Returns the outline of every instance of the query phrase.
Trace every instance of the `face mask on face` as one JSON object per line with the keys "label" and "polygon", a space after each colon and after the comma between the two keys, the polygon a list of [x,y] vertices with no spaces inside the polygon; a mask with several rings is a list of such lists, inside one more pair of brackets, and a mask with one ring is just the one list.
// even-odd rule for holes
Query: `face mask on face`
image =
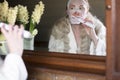
{"label": "face mask on face", "polygon": [[87,14],[87,9],[84,3],[75,1],[73,1],[69,4],[68,8],[67,13],[69,17],[70,23],[73,24],[80,24],[82,19],[83,20],[86,18]]}

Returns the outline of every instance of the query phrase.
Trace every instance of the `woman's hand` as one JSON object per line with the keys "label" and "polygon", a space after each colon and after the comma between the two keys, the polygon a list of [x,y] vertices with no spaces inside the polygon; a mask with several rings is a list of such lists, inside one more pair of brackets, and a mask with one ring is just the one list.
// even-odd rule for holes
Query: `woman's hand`
{"label": "woman's hand", "polygon": [[8,45],[9,51],[10,53],[14,53],[19,55],[22,56],[23,50],[23,36],[22,38],[23,30],[24,30],[23,26],[20,26],[20,29],[19,26],[15,25],[16,26],[9,25],[9,30],[7,30],[4,28],[4,24],[2,28],[1,26],[1,31],[5,37]]}
{"label": "woman's hand", "polygon": [[[98,38],[95,32],[94,28],[94,25],[92,21],[85,19],[84,24],[82,24],[84,27],[86,31],[89,36],[93,41],[95,45],[96,46],[97,46],[98,40]],[[85,24],[87,22],[88,22],[92,24],[93,26],[93,27],[91,27]]]}

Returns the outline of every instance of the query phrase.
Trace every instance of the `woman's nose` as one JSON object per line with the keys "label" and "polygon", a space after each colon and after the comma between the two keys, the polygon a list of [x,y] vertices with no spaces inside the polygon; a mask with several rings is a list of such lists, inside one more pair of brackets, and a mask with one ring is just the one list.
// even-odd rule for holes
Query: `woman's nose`
{"label": "woman's nose", "polygon": [[80,16],[80,13],[77,11],[73,13],[73,16],[77,17]]}

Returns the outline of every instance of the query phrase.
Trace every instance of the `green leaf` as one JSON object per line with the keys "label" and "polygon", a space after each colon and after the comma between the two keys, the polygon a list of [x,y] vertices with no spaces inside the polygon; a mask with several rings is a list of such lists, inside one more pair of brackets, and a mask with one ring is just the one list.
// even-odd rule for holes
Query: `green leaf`
{"label": "green leaf", "polygon": [[32,19],[30,19],[30,26],[29,30],[31,34],[34,29],[36,25],[34,25],[36,24],[32,22]]}

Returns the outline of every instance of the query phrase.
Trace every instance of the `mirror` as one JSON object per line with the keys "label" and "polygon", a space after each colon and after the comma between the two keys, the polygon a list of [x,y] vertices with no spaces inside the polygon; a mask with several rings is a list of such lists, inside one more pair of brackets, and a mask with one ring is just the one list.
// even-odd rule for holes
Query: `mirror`
{"label": "mirror", "polygon": [[[35,49],[33,50],[47,50],[48,52],[48,43],[52,29],[53,25],[54,25],[55,21],[62,17],[66,14],[66,6],[67,0],[43,0],[43,2],[45,5],[45,11],[41,19],[41,21],[37,27],[39,31],[38,35],[35,38]],[[105,0],[89,0],[90,6],[90,12],[103,22],[104,26],[105,24]],[[34,5],[38,2],[40,1],[38,0],[29,0],[31,1],[26,0],[22,1],[23,0],[7,0],[11,6],[13,6],[17,4],[20,4],[28,6],[28,10],[31,11],[31,9],[34,9]]]}
{"label": "mirror", "polygon": [[[39,40],[48,42],[49,40],[50,33],[52,30],[53,26],[56,21],[57,20],[66,15],[66,6],[67,0],[65,1],[60,1],[52,0],[51,2],[47,1],[49,2],[46,2],[46,11],[41,21],[40,25],[43,26],[47,27],[48,28],[40,27],[42,29],[38,30],[40,31],[40,33],[37,37],[36,35],[37,38],[36,39],[38,42]],[[98,0],[100,1],[93,0],[89,0],[90,6],[90,12],[99,19],[101,20],[99,21],[102,21],[105,26],[105,0]],[[39,48],[35,48],[38,50],[39,50]],[[50,19],[50,21],[47,20]],[[48,34],[45,33],[48,32]],[[45,37],[46,35],[46,39]],[[58,3],[60,4],[57,4]]]}

